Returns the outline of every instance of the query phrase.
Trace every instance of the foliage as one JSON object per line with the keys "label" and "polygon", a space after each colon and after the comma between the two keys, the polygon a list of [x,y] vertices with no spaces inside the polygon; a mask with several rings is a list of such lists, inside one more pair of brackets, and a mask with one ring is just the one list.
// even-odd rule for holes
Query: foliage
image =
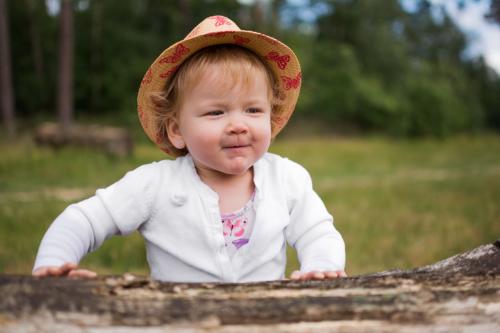
{"label": "foliage", "polygon": [[[277,0],[246,5],[230,0],[193,0],[175,1],[153,0],[73,0],[75,11],[75,106],[77,119],[98,114],[115,117],[117,122],[135,121],[135,102],[138,85],[151,61],[166,47],[186,34],[195,24],[208,15],[221,14],[234,18],[243,28],[254,29],[272,34],[289,43],[301,59],[303,70],[303,89],[296,116],[303,121],[312,119],[321,122],[331,131],[342,131],[348,128],[364,132],[378,132],[401,136],[445,136],[459,132],[471,132],[484,129],[500,130],[500,78],[483,60],[466,57],[467,38],[440,7],[424,0],[413,0],[417,10],[405,11],[398,0],[379,2],[368,0],[308,0],[299,5],[293,1]],[[19,116],[36,121],[40,118],[55,117],[58,17],[50,13],[44,1],[9,1],[9,15],[15,38],[11,38],[16,104]],[[316,8],[316,18],[304,18],[299,14]],[[494,15],[497,2],[493,0],[491,10]]]}
{"label": "foliage", "polygon": [[334,127],[348,123],[363,130],[382,132],[405,136],[446,136],[452,133],[477,130],[484,126],[496,128],[494,110],[499,109],[493,96],[498,96],[499,75],[486,75],[480,67],[472,65],[475,60],[465,59],[463,54],[467,44],[465,37],[442,9],[439,13],[442,18],[438,19],[429,2],[421,1],[417,10],[413,13],[404,12],[396,0],[384,2],[384,7],[373,1],[332,1],[321,1],[329,4],[330,10],[318,20],[318,30],[314,43],[308,42],[311,53],[304,63],[305,70],[312,78],[304,83],[303,113],[328,121]]}

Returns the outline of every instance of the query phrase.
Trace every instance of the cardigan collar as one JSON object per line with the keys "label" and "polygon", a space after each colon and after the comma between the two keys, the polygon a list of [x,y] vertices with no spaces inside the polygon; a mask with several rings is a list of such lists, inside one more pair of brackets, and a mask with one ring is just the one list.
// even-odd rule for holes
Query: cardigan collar
{"label": "cardigan collar", "polygon": [[[198,190],[202,191],[205,197],[212,203],[218,205],[219,197],[217,193],[201,180],[197,172],[191,154],[186,155],[177,159],[181,159],[180,163],[183,169],[187,171],[188,176],[194,181]],[[262,189],[264,180],[264,166],[261,158],[253,165],[254,171],[253,180],[256,188],[255,193],[254,204],[256,204],[263,199],[263,193]],[[186,200],[186,191],[180,188],[172,197],[172,201],[183,204]]]}

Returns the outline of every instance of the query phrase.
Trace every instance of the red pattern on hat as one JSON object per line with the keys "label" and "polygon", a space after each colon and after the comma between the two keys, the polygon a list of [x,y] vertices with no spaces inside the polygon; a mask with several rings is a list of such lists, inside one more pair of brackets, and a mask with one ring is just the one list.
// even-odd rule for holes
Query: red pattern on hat
{"label": "red pattern on hat", "polygon": [[223,31],[219,32],[215,32],[206,34],[203,36],[210,37],[225,37],[225,36],[227,32]]}
{"label": "red pattern on hat", "polygon": [[287,90],[293,89],[297,89],[300,87],[301,79],[301,72],[299,72],[295,78],[291,78],[287,76],[281,76],[284,85],[285,85],[284,89]]}
{"label": "red pattern on hat", "polygon": [[194,28],[185,38],[186,39],[188,39],[198,34],[200,30],[200,27],[198,26]]}
{"label": "red pattern on hat", "polygon": [[171,69],[165,72],[160,74],[159,77],[164,79],[165,78],[169,77],[171,75],[177,70],[179,66],[178,65],[171,68]]}
{"label": "red pattern on hat", "polygon": [[222,16],[213,16],[209,18],[211,19],[215,19],[216,20],[215,25],[217,27],[223,25],[232,25],[232,22],[227,19],[226,17]]}
{"label": "red pattern on hat", "polygon": [[153,77],[151,68],[148,68],[148,69],[141,82],[141,85],[147,84],[151,83]]}
{"label": "red pattern on hat", "polygon": [[147,119],[147,115],[145,114],[143,109],[141,105],[140,104],[136,107],[138,108],[139,117],[141,122],[145,128],[148,128]]}
{"label": "red pattern on hat", "polygon": [[272,51],[267,54],[265,58],[272,61],[276,62],[277,66],[282,70],[284,70],[290,60],[290,56],[288,55],[286,55],[280,56],[278,52]]}
{"label": "red pattern on hat", "polygon": [[235,40],[235,44],[241,45],[246,44],[250,42],[250,39],[242,37],[237,35],[233,35],[233,39]]}
{"label": "red pattern on hat", "polygon": [[160,64],[167,63],[175,63],[179,61],[182,57],[188,53],[189,53],[190,49],[186,47],[181,43],[177,45],[172,55],[162,58],[159,62]]}
{"label": "red pattern on hat", "polygon": [[278,41],[266,35],[262,34],[257,34],[258,37],[273,45],[277,45],[278,43]]}

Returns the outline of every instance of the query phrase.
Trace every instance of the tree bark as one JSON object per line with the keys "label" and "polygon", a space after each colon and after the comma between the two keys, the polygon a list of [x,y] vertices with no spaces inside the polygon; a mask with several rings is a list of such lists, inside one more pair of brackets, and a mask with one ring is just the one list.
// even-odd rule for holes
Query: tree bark
{"label": "tree bark", "polygon": [[7,138],[12,139],[16,136],[16,128],[13,87],[12,80],[11,63],[10,48],[9,29],[7,5],[5,0],[0,0],[0,92],[2,116],[7,136]]}
{"label": "tree bark", "polygon": [[272,0],[271,3],[271,20],[269,23],[270,27],[269,28],[271,32],[271,35],[275,37],[279,36],[279,32],[281,24],[280,19],[281,21],[281,16],[280,11],[283,5],[284,1],[282,0]]}
{"label": "tree bark", "polygon": [[59,53],[59,69],[58,92],[58,113],[59,121],[65,131],[72,125],[73,119],[73,50],[74,39],[73,36],[73,0],[62,0],[60,14],[60,30]]}
{"label": "tree bark", "polygon": [[91,1],[91,18],[92,26],[90,27],[91,31],[91,51],[90,58],[91,78],[90,109],[94,111],[99,108],[99,104],[102,97],[102,82],[103,84],[102,75],[102,56],[101,52],[102,48],[103,16],[103,1]]}
{"label": "tree bark", "polygon": [[256,31],[261,31],[265,30],[265,19],[264,17],[266,13],[264,8],[265,4],[260,0],[256,0],[252,6],[252,17],[254,26]]}
{"label": "tree bark", "polygon": [[63,278],[36,278],[25,276],[0,276],[0,331],[7,332],[189,332],[401,332],[500,332],[500,241],[483,246],[429,266],[407,271],[396,270],[326,281],[293,282],[289,280],[243,284],[191,283],[164,283],[130,275],[118,276],[105,276],[90,280]]}
{"label": "tree bark", "polygon": [[38,18],[39,12],[39,1],[35,0],[24,0],[25,5],[28,10],[28,23],[30,35],[31,46],[34,68],[36,76],[38,89],[42,89],[45,79],[44,77],[45,67],[40,34],[40,28]]}

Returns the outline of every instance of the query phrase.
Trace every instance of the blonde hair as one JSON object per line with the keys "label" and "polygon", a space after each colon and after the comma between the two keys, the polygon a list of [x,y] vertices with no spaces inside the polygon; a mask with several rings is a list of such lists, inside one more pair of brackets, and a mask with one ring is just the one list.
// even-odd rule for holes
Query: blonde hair
{"label": "blonde hair", "polygon": [[164,142],[175,157],[187,154],[187,149],[177,149],[168,139],[167,128],[167,123],[178,116],[178,109],[182,102],[183,92],[192,87],[197,83],[207,67],[216,64],[221,64],[225,74],[228,74],[232,81],[231,83],[241,83],[246,86],[250,84],[256,70],[260,71],[265,74],[268,79],[269,98],[271,106],[271,128],[273,132],[278,119],[281,102],[279,98],[279,88],[277,80],[269,67],[253,52],[245,48],[236,45],[226,44],[222,44],[204,48],[190,56],[177,70],[167,83],[162,91],[150,94],[150,98],[155,110],[153,115],[156,128],[157,139]]}

